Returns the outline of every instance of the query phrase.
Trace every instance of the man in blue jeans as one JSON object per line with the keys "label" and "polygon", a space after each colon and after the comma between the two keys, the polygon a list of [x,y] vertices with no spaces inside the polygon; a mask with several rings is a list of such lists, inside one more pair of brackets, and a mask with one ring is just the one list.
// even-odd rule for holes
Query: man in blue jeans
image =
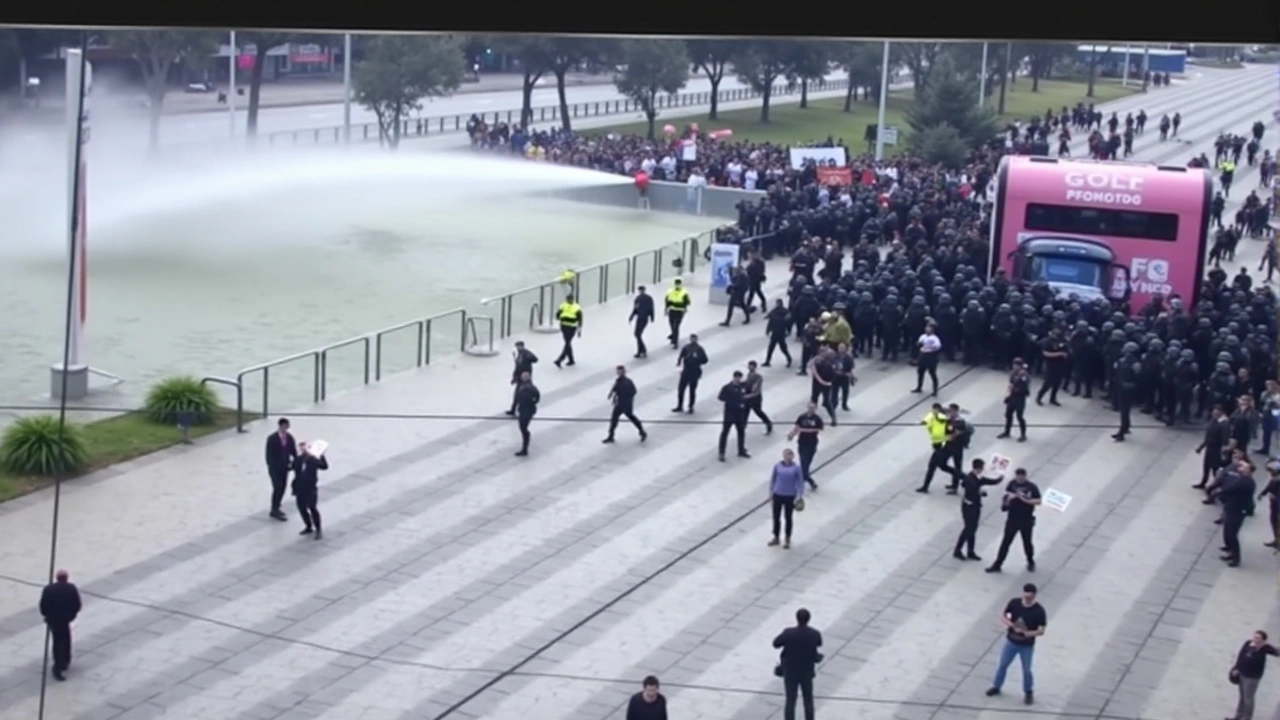
{"label": "man in blue jeans", "polygon": [[1009,667],[1015,658],[1020,659],[1025,705],[1033,704],[1034,679],[1032,667],[1036,638],[1044,634],[1047,623],[1047,614],[1037,600],[1037,587],[1030,582],[1023,586],[1022,597],[1011,599],[1002,614],[1001,621],[1006,630],[1006,641],[1002,648],[996,673],[991,688],[985,693],[988,697],[1000,695]]}

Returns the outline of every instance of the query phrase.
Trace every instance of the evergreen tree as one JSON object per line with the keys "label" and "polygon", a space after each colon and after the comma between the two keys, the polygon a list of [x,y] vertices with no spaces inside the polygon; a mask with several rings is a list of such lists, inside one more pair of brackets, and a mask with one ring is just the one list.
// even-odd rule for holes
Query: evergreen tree
{"label": "evergreen tree", "polygon": [[944,56],[939,58],[931,73],[930,83],[908,112],[906,118],[912,130],[913,138],[922,136],[926,130],[945,124],[953,127],[967,145],[975,148],[990,141],[1000,130],[995,115],[989,110],[978,107],[978,84],[957,74],[949,59]]}

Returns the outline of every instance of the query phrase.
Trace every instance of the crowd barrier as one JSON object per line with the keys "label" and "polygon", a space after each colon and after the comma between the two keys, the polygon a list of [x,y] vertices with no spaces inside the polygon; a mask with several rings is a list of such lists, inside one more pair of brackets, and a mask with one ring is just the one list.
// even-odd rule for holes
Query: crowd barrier
{"label": "crowd barrier", "polygon": [[[312,146],[344,143],[344,126],[329,126],[258,134],[254,142],[268,146]],[[472,113],[441,116],[425,116],[400,120],[400,136],[402,140],[465,132]],[[568,116],[572,119],[634,114],[642,112],[635,100],[620,99],[571,103],[567,105]],[[710,91],[658,95],[656,104],[659,111],[674,108],[710,106]],[[477,112],[473,114],[490,124],[505,123],[514,126],[521,122],[521,109]],[[350,125],[351,142],[377,142],[380,138],[379,123],[371,122]],[[559,105],[531,107],[532,124],[537,125],[560,121],[562,117]],[[743,101],[761,97],[762,93],[749,88],[722,89],[718,94],[720,103]],[[837,91],[848,88],[848,80],[816,80],[809,83],[808,90],[812,93]],[[792,96],[800,92],[799,84],[778,84],[771,88],[771,97]]]}
{"label": "crowd barrier", "polygon": [[703,251],[714,240],[715,229],[667,245],[577,270],[571,287],[555,279],[485,299],[474,308],[459,308],[418,319],[411,319],[376,331],[244,368],[231,377],[208,376],[203,383],[233,390],[238,432],[243,432],[246,412],[262,417],[285,408],[324,401],[331,395],[375,383],[390,375],[430,365],[442,357],[456,353],[485,357],[500,355],[502,340],[526,331],[556,331],[555,310],[570,290],[582,306],[589,307],[634,293],[638,285],[656,286],[670,278],[692,273],[702,265]]}

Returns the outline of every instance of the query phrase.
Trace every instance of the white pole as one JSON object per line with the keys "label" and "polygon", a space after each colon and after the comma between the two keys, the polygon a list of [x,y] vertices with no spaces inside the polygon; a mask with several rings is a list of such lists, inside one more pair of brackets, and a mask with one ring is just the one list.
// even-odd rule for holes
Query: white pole
{"label": "white pole", "polygon": [[1148,90],[1149,54],[1150,50],[1149,45],[1144,43],[1144,47],[1142,73],[1142,90],[1145,94]]}
{"label": "white pole", "polygon": [[875,148],[875,160],[880,161],[883,157],[887,100],[890,75],[889,69],[890,59],[890,42],[886,40],[883,47],[882,70],[877,127],[877,134]]}
{"label": "white pole", "polygon": [[989,43],[984,41],[982,49],[982,55],[979,94],[978,104],[979,108],[984,107],[986,90],[988,55]]}
{"label": "white pole", "polygon": [[1127,86],[1129,80],[1129,76],[1130,68],[1129,70],[1130,58],[1130,47],[1126,43],[1124,55],[1124,65],[1122,79],[1122,86]]}
{"label": "white pole", "polygon": [[344,36],[343,65],[343,80],[344,98],[343,113],[344,143],[350,144],[351,130],[351,98],[352,92],[351,77],[352,55],[352,34],[347,32]]}
{"label": "white pole", "polygon": [[229,83],[228,100],[230,131],[230,135],[233,140],[236,135],[236,80],[238,60],[238,53],[236,31],[231,29],[229,41]]}
{"label": "white pole", "polygon": [[[87,69],[82,63],[82,50],[69,48],[66,52],[66,103],[68,143],[67,171],[68,193],[67,202],[68,262],[74,270],[75,276],[71,283],[70,302],[71,326],[69,330],[66,372],[75,372],[84,366],[82,358],[85,320],[85,288],[86,280],[84,227],[85,190],[83,183],[86,173],[85,157],[80,143],[87,142],[87,103],[80,89],[88,87],[88,78],[84,76]],[[78,399],[78,394],[71,390],[72,399]]]}

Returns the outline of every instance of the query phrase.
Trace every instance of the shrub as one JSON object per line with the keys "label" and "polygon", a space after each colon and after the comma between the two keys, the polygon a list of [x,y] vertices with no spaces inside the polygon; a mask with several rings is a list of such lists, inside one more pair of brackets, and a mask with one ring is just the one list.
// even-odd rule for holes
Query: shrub
{"label": "shrub", "polygon": [[911,136],[911,148],[928,162],[941,164],[949,168],[956,169],[964,165],[969,152],[968,145],[957,129],[945,122],[925,128]]}
{"label": "shrub", "polygon": [[0,465],[13,474],[51,476],[72,474],[82,469],[87,462],[87,453],[83,437],[79,428],[72,425],[60,426],[59,419],[53,416],[44,415],[20,418],[5,430],[0,440]]}
{"label": "shrub", "polygon": [[147,394],[143,408],[149,420],[159,424],[177,424],[180,413],[192,413],[191,425],[206,425],[212,423],[219,406],[218,400],[212,389],[203,384],[196,378],[189,376],[176,376],[162,380],[151,387]]}

